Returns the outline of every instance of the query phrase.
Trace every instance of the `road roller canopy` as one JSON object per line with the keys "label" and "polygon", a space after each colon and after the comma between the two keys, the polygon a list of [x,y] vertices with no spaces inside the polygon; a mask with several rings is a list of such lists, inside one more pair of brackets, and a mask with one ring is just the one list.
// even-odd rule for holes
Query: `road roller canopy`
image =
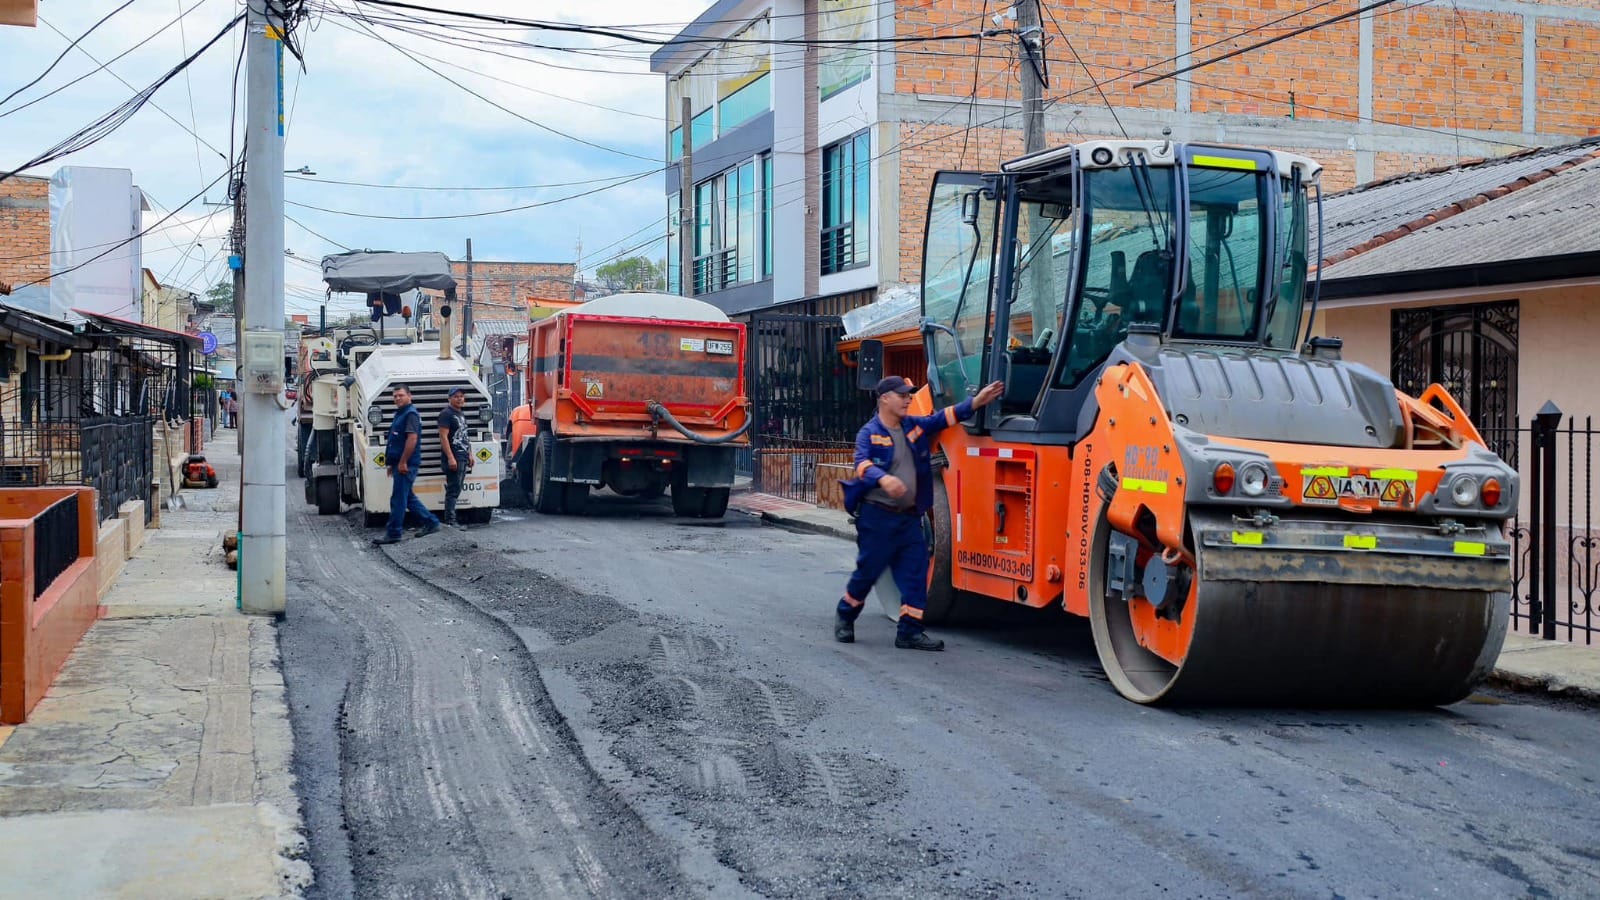
{"label": "road roller canopy", "polygon": [[1163,339],[1292,352],[1300,343],[1308,267],[1308,208],[1315,199],[1320,166],[1305,157],[1275,151],[1159,141],[1096,141],[1056,148],[1008,162],[998,173],[942,172],[936,178],[928,211],[922,287],[931,363],[942,400],[958,399],[971,386],[994,377],[1008,381],[1008,391],[995,416],[1037,413],[1052,391],[1077,391],[1135,326],[1160,333]]}

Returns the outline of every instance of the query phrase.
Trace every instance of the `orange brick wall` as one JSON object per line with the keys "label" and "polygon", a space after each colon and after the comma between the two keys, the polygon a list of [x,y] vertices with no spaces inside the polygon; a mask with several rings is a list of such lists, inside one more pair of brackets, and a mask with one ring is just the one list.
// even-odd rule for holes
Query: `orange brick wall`
{"label": "orange brick wall", "polygon": [[50,224],[48,202],[49,180],[18,176],[0,182],[0,284],[18,286],[40,279],[49,279]]}
{"label": "orange brick wall", "polygon": [[[576,266],[571,263],[537,262],[503,262],[474,260],[473,265],[473,299],[476,318],[503,318],[511,311],[526,313],[526,298],[531,295],[566,299],[570,294]],[[452,272],[458,284],[457,291],[458,300],[465,301],[467,294],[467,270],[465,261],[452,260]]]}
{"label": "orange brick wall", "polygon": [[[1596,102],[1596,89],[1600,82],[1600,25],[1541,18],[1536,27],[1536,45],[1538,80],[1538,130],[1589,134],[1600,133],[1600,109]],[[1600,0],[1590,0],[1589,6],[1600,6]]]}
{"label": "orange brick wall", "polygon": [[[1273,116],[1287,116],[1290,112],[1290,91],[1294,92],[1296,118],[1354,120],[1359,108],[1359,26],[1353,18],[1246,53],[1182,76],[1191,80],[1191,104],[1194,112]],[[1219,56],[1290,29],[1346,11],[1347,4],[1325,7],[1308,16],[1285,17],[1310,5],[1302,0],[1260,0],[1256,3],[1193,2],[1193,27],[1191,64]],[[1232,37],[1251,29],[1261,29],[1244,39]],[[1173,54],[1170,43],[1161,51],[1161,59]],[[1174,64],[1166,64],[1162,71],[1170,71]]]}
{"label": "orange brick wall", "polygon": [[1408,8],[1374,19],[1374,117],[1379,120],[1440,129],[1461,128],[1522,131],[1522,16],[1462,11],[1447,7],[1425,6]]}

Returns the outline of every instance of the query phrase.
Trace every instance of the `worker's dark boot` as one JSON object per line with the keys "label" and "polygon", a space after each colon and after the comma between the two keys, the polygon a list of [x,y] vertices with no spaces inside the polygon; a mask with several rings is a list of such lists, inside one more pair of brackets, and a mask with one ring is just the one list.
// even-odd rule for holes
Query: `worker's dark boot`
{"label": "worker's dark boot", "polygon": [[946,645],[942,640],[929,637],[925,632],[920,632],[912,636],[896,636],[895,647],[902,649],[911,649],[929,651],[942,651]]}
{"label": "worker's dark boot", "polygon": [[416,536],[420,538],[434,534],[441,530],[441,523],[436,520],[425,524],[416,531]]}
{"label": "worker's dark boot", "polygon": [[834,633],[836,640],[843,643],[853,643],[855,639],[853,621],[840,617],[836,617],[836,623]]}

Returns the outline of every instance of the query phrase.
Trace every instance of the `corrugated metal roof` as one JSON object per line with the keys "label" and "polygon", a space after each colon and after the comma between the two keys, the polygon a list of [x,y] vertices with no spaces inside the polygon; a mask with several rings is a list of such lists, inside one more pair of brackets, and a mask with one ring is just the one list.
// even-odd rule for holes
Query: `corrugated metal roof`
{"label": "corrugated metal roof", "polygon": [[1452,206],[1600,151],[1600,136],[1570,144],[1526,151],[1501,158],[1460,164],[1453,167],[1403,175],[1325,197],[1326,228],[1323,237],[1322,259],[1335,261],[1327,269],[1332,277],[1340,277],[1344,270],[1333,267],[1345,264],[1339,258],[1373,239]]}
{"label": "corrugated metal roof", "polygon": [[529,325],[529,320],[525,319],[474,319],[472,326],[474,336],[497,335],[521,335],[527,333]]}
{"label": "corrugated metal roof", "polygon": [[1600,160],[1595,160],[1559,173],[1545,180],[1467,210],[1329,267],[1325,276],[1328,280],[1564,255],[1600,251]]}

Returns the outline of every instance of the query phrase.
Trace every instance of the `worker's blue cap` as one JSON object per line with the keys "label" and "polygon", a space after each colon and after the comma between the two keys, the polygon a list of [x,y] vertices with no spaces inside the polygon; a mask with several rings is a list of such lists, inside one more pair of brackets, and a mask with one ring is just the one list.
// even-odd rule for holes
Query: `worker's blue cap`
{"label": "worker's blue cap", "polygon": [[449,392],[449,397],[453,397],[457,395],[465,395],[465,391],[464,388],[457,387]]}
{"label": "worker's blue cap", "polygon": [[909,394],[915,390],[914,386],[903,377],[891,375],[880,380],[875,387],[875,395],[880,396],[890,393]]}

